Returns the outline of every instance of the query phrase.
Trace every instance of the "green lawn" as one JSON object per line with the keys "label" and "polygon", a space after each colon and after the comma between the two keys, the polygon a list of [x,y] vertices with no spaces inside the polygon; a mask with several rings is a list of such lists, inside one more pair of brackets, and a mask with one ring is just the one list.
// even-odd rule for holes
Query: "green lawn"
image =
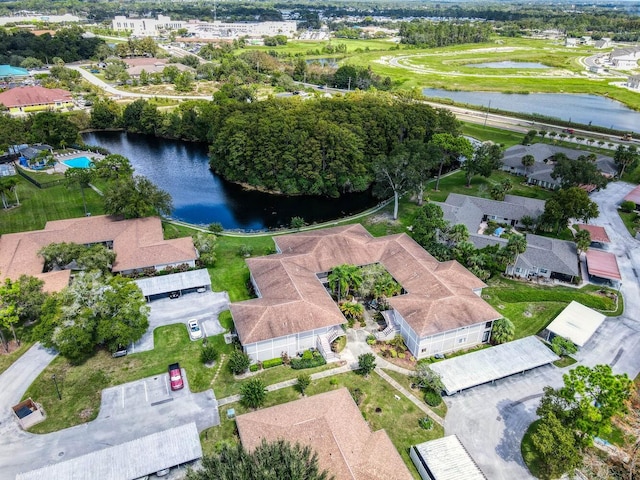
{"label": "green lawn", "polygon": [[537,430],[540,420],[535,420],[529,427],[525,433],[521,445],[521,451],[524,462],[534,477],[542,479],[547,479],[548,477],[543,474],[543,469],[542,460],[540,459],[532,442],[531,437]]}
{"label": "green lawn", "polygon": [[[365,394],[359,408],[374,432],[384,428],[415,478],[420,478],[410,459],[409,446],[444,436],[442,428],[436,424],[430,431],[422,430],[418,424],[418,420],[425,416],[416,406],[403,396],[396,400],[397,391],[375,373],[368,378],[352,373],[346,373],[312,382],[307,391],[307,395],[313,395],[343,387],[360,390]],[[221,412],[221,426],[208,429],[200,434],[205,453],[211,453],[219,442],[238,442],[235,432],[235,421],[226,419],[226,405]],[[266,407],[298,399],[301,395],[292,387],[268,393]],[[246,409],[238,403],[229,405],[239,414],[245,413]],[[383,410],[379,413],[375,411],[378,407]]]}
{"label": "green lawn", "polygon": [[612,299],[596,294],[600,288],[589,284],[581,289],[559,286],[548,287],[517,281],[500,278],[489,282],[490,287],[483,290],[483,298],[499,312],[512,321],[516,328],[516,339],[535,334],[543,329],[573,300],[600,311],[610,316],[616,316],[621,314],[623,310],[623,304],[621,296],[617,310]]}
{"label": "green lawn", "polygon": [[[62,185],[43,189],[39,189],[25,179],[18,176],[17,191],[21,206],[0,211],[0,234],[42,229],[47,221],[84,216],[84,211],[81,193],[79,189],[68,188]],[[85,189],[85,193],[88,211],[95,215],[104,213],[103,203],[100,196],[91,189]]]}
{"label": "green lawn", "polygon": [[618,209],[618,213],[629,233],[634,238],[636,234],[635,221],[638,216],[635,212],[623,212]]}
{"label": "green lawn", "polygon": [[[101,391],[105,388],[166,372],[168,363],[179,362],[185,369],[191,390],[197,392],[212,388],[212,383],[217,367],[207,368],[200,361],[200,353],[203,341],[190,341],[185,324],[176,324],[158,328],[154,332],[155,349],[147,352],[137,353],[114,359],[105,351],[100,351],[80,365],[73,366],[64,358],[58,357],[43,371],[25,393],[24,398],[31,397],[42,404],[49,417],[46,421],[33,427],[32,431],[36,433],[45,433],[65,428],[92,420],[97,416],[100,406]],[[225,344],[221,335],[207,339],[215,344],[220,352],[229,353],[232,347]],[[58,400],[51,378],[56,375],[62,398]]]}
{"label": "green lawn", "polygon": [[[423,400],[423,393],[419,390],[410,388],[412,383],[409,377],[398,372],[392,370],[388,370],[384,369],[385,373],[386,373],[405,388],[412,393],[419,399]],[[448,408],[446,404],[443,399],[441,404],[436,407],[427,406],[432,410],[438,415],[443,418],[446,416]]]}
{"label": "green lawn", "polygon": [[34,344],[31,342],[27,342],[23,341],[18,349],[15,350],[8,354],[5,354],[3,350],[0,354],[0,374],[4,372],[8,368],[30,348]]}
{"label": "green lawn", "polygon": [[524,135],[523,133],[504,130],[489,126],[483,126],[478,124],[468,123],[464,122],[462,128],[463,134],[473,137],[481,141],[490,141],[503,145],[507,148],[521,144]]}

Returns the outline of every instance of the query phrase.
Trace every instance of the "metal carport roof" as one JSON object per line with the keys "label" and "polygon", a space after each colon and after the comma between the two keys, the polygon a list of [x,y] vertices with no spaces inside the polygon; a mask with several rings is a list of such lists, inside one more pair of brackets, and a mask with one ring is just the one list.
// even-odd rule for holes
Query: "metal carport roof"
{"label": "metal carport roof", "polygon": [[416,445],[411,448],[410,455],[423,480],[486,480],[486,477],[469,454],[456,435],[451,435]]}
{"label": "metal carport roof", "polygon": [[589,275],[607,279],[621,280],[621,276],[617,262],[616,256],[613,254],[599,250],[589,249],[586,253],[587,268]]}
{"label": "metal carport roof", "polygon": [[159,432],[128,442],[84,455],[73,459],[17,475],[15,480],[40,480],[44,479],[67,480],[84,480],[89,479],[112,480],[133,480],[158,471],[192,461],[202,457],[202,450],[196,426],[194,422]]}
{"label": "metal carport roof", "polygon": [[534,336],[524,338],[439,362],[431,365],[432,370],[440,374],[447,394],[451,395],[459,391],[486,383],[541,366],[548,364],[559,359],[550,349]]}
{"label": "metal carport roof", "polygon": [[191,271],[152,277],[141,279],[135,281],[142,291],[143,295],[147,297],[154,295],[162,294],[174,291],[178,291],[203,286],[210,286],[211,282],[207,269],[200,269]]}
{"label": "metal carport roof", "polygon": [[547,326],[547,330],[555,334],[571,341],[578,346],[583,347],[603,322],[606,316],[575,301],[573,301]]}

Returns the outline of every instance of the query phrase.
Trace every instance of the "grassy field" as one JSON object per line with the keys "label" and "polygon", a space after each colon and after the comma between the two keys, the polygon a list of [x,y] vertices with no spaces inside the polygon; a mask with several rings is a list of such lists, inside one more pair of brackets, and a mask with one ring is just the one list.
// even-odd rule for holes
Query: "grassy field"
{"label": "grassy field", "polygon": [[[335,39],[319,41],[313,40],[289,40],[286,45],[276,46],[249,46],[235,51],[239,54],[245,51],[253,50],[266,51],[274,51],[281,55],[286,55],[295,56],[299,54],[320,57],[337,58],[341,58],[351,54],[369,51],[386,51],[396,48],[396,44],[392,41],[385,39],[373,40],[345,39],[336,38]],[[324,47],[330,45],[334,47],[341,44],[346,45],[347,50],[347,54],[339,53],[321,53]],[[316,50],[321,52],[316,54]]]}
{"label": "grassy field", "polygon": [[462,131],[464,135],[470,136],[482,141],[492,141],[495,143],[502,144],[507,148],[521,144],[524,134],[517,132],[499,129],[494,127],[470,123],[463,123]]}
{"label": "grassy field", "polygon": [[[412,383],[408,376],[392,370],[384,370],[387,374],[399,383],[405,388],[409,391],[413,393],[418,399],[422,399],[423,395],[421,391],[410,388]],[[432,410],[438,415],[443,418],[446,416],[447,410],[447,406],[444,400],[441,404],[436,407],[427,406]]]}
{"label": "grassy field", "polygon": [[[408,449],[412,445],[443,436],[443,429],[437,425],[427,432],[418,426],[418,420],[425,416],[414,404],[404,397],[396,400],[397,391],[375,373],[368,378],[352,373],[346,373],[312,382],[307,391],[309,396],[340,388],[359,389],[363,392],[363,399],[359,407],[364,417],[373,431],[385,429],[391,440],[416,479],[420,479],[409,457]],[[238,442],[234,420],[227,420],[224,409],[221,413],[221,426],[202,431],[201,437],[204,453],[211,453],[220,442]],[[292,387],[267,393],[266,407],[298,399],[301,395]],[[241,405],[236,403],[230,405],[239,414],[245,413],[246,409]],[[379,407],[381,412],[374,411]]]}
{"label": "grassy field", "polygon": [[15,350],[8,354],[5,354],[3,350],[0,354],[0,374],[2,373],[27,351],[33,344],[32,342],[24,342]]}
{"label": "grassy field", "polygon": [[[0,234],[42,229],[47,221],[84,216],[84,211],[81,193],[79,189],[69,188],[61,185],[43,189],[39,189],[20,176],[18,180],[17,192],[21,205],[8,210],[0,209]],[[103,202],[97,193],[90,189],[85,189],[85,193],[88,211],[95,215],[104,213]]]}
{"label": "grassy field", "polygon": [[608,316],[616,316],[621,314],[623,310],[623,302],[620,296],[617,309],[614,302],[609,298],[596,294],[599,287],[588,285],[580,289],[558,286],[549,287],[499,278],[489,281],[489,288],[483,289],[483,298],[499,312],[512,321],[516,328],[515,338],[517,339],[536,334],[544,328],[573,300],[600,311]]}
{"label": "grassy field", "polygon": [[628,231],[631,236],[635,237],[636,233],[635,222],[638,216],[635,212],[623,212],[618,209],[618,213]]}
{"label": "grassy field", "polygon": [[[212,381],[217,368],[207,368],[200,362],[200,352],[202,348],[202,341],[190,341],[185,324],[176,324],[158,328],[154,332],[155,348],[151,351],[132,354],[119,358],[112,358],[110,354],[102,350],[80,365],[73,366],[64,358],[58,357],[44,370],[26,392],[24,398],[31,397],[42,404],[49,417],[46,421],[32,428],[34,433],[46,433],[86,422],[95,418],[99,412],[101,389],[166,372],[168,363],[179,362],[186,372],[191,390],[197,392],[212,388]],[[232,347],[225,344],[222,335],[209,338],[221,353],[229,353]],[[51,378],[56,375],[62,398],[58,400]]]}

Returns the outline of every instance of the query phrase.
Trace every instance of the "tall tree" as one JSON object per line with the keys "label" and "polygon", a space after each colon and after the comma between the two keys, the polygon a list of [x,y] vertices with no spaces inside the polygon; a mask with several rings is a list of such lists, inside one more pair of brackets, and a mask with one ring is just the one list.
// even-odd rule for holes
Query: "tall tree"
{"label": "tall tree", "polygon": [[552,411],[540,420],[536,430],[531,437],[531,441],[539,457],[542,468],[550,478],[558,478],[565,473],[579,466],[582,462],[582,454],[575,440],[572,430],[561,422]]}
{"label": "tall tree", "polygon": [[379,156],[374,162],[373,167],[376,177],[378,186],[383,187],[377,190],[379,195],[390,190],[393,194],[394,202],[393,218],[395,221],[398,217],[399,199],[400,193],[410,184],[410,174],[409,165],[411,155],[405,147],[400,147],[388,156],[384,155]]}
{"label": "tall tree", "polygon": [[408,169],[409,185],[416,192],[418,205],[422,207],[424,198],[424,190],[427,183],[432,176],[436,166],[438,165],[439,151],[433,146],[418,140],[414,140],[406,143],[406,147],[410,154]]}
{"label": "tall tree", "polygon": [[133,173],[133,168],[129,160],[124,156],[117,154],[110,154],[98,160],[94,160],[94,165],[93,170],[96,177],[108,180],[116,180],[131,177]]}
{"label": "tall tree", "polygon": [[535,158],[532,154],[527,154],[522,157],[521,162],[522,164],[525,168],[525,175],[528,175],[530,167],[532,167],[535,163]]}
{"label": "tall tree", "polygon": [[65,182],[68,187],[76,186],[80,189],[83,202],[85,216],[88,214],[85,194],[85,188],[88,188],[92,179],[93,173],[92,169],[82,168],[68,168],[65,172]]}
{"label": "tall tree", "polygon": [[241,444],[235,445],[224,443],[218,452],[204,457],[202,463],[202,468],[195,470],[190,468],[187,474],[187,480],[249,480],[253,479],[268,480],[280,480],[284,479],[299,480],[334,480],[327,471],[320,469],[317,454],[308,446],[293,445],[283,440],[272,443],[268,443],[264,440],[253,452],[248,452]]}
{"label": "tall tree", "polygon": [[512,264],[515,266],[517,263],[520,254],[524,253],[527,248],[527,241],[525,235],[511,234],[509,237],[507,245],[504,247],[509,254],[512,260]]}
{"label": "tall tree", "polygon": [[252,378],[240,385],[240,390],[242,398],[240,403],[249,408],[256,409],[262,406],[266,399],[267,391],[264,382],[259,378]]}
{"label": "tall tree", "polygon": [[508,342],[513,340],[515,335],[515,327],[513,323],[508,318],[502,318],[495,321],[492,328],[491,335],[491,339],[492,343],[496,344],[500,344]]}
{"label": "tall tree", "polygon": [[640,155],[637,150],[636,146],[632,145],[627,146],[619,145],[615,153],[614,157],[614,161],[618,167],[619,177],[623,176],[626,169],[629,168],[634,168],[640,158]]}
{"label": "tall tree", "polygon": [[34,141],[48,144],[55,148],[60,148],[63,143],[66,145],[72,145],[77,142],[79,130],[70,120],[68,116],[53,112],[44,112],[36,114],[33,118],[32,117],[30,131]]}
{"label": "tall tree", "polygon": [[589,219],[597,217],[599,214],[598,205],[590,199],[588,193],[584,190],[578,187],[571,187],[566,189],[561,189],[555,192],[553,196],[545,202],[545,210],[541,217],[541,224],[546,226],[555,227],[557,232],[567,227],[570,218],[579,219],[587,223]]}
{"label": "tall tree", "polygon": [[132,177],[120,179],[107,189],[104,196],[105,202],[105,210],[108,214],[115,215],[124,215],[125,218],[138,218],[157,214],[164,215],[169,215],[172,210],[172,202],[170,194],[160,189],[145,177],[136,175]]}
{"label": "tall tree", "polygon": [[339,302],[344,297],[348,296],[351,289],[358,289],[363,281],[362,271],[358,266],[349,264],[344,264],[334,267],[328,277],[329,286],[335,293]]}
{"label": "tall tree", "polygon": [[599,170],[593,157],[583,155],[574,160],[570,159],[563,154],[559,153],[554,156],[555,165],[551,174],[552,179],[560,179],[561,188],[577,187],[583,185],[593,185],[600,189],[606,186],[607,180]]}
{"label": "tall tree", "polygon": [[473,148],[470,142],[466,138],[459,136],[455,136],[449,133],[435,133],[432,137],[429,143],[437,148],[440,153],[440,160],[435,189],[438,192],[440,180],[444,166],[449,164],[460,157],[463,156],[470,159],[473,153]]}
{"label": "tall tree", "polygon": [[439,234],[447,228],[447,223],[444,219],[442,208],[434,203],[427,203],[419,210],[413,222],[412,237],[422,246],[429,251],[434,245],[438,243]]}
{"label": "tall tree", "polygon": [[591,243],[591,236],[589,231],[581,229],[579,229],[575,235],[575,240],[577,248],[579,252],[587,252],[588,249]]}
{"label": "tall tree", "polygon": [[470,187],[473,176],[478,175],[488,178],[494,170],[499,169],[502,165],[502,159],[504,155],[501,145],[484,143],[480,147],[476,149],[474,153],[471,157],[467,157],[460,169],[465,172],[466,186]]}

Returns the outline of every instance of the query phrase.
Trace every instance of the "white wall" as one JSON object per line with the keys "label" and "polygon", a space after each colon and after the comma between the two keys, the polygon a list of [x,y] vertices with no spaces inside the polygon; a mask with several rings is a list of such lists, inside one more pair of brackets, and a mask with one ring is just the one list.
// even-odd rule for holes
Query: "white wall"
{"label": "white wall", "polygon": [[282,352],[286,352],[290,357],[294,357],[299,353],[312,347],[316,348],[316,342],[318,335],[324,335],[334,328],[340,328],[340,325],[336,325],[327,327],[285,336],[254,343],[243,345],[244,352],[251,357],[252,361],[262,361],[280,357]]}

